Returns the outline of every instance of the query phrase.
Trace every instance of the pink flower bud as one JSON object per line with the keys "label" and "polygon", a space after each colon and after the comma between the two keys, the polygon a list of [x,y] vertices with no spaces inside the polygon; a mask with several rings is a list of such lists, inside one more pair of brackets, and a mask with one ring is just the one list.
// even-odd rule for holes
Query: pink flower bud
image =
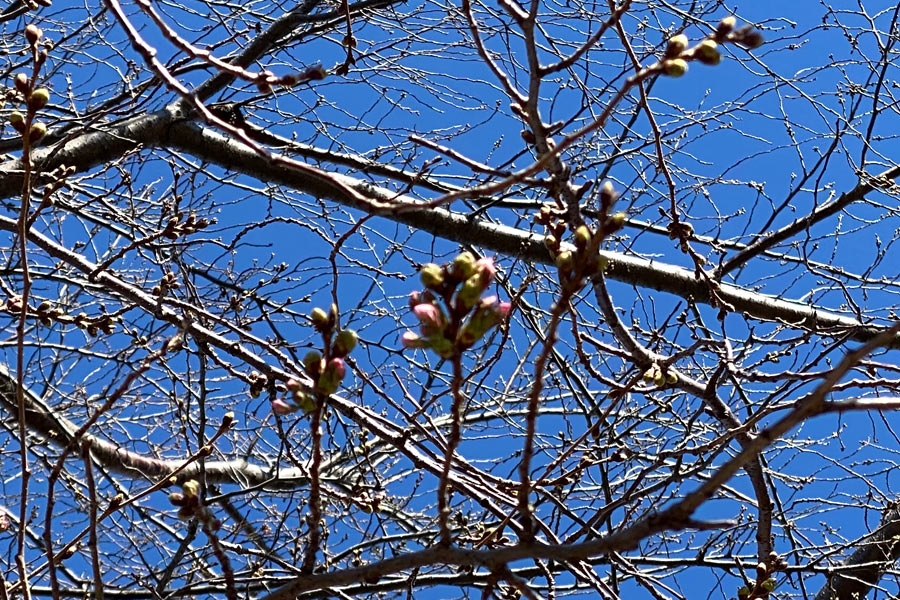
{"label": "pink flower bud", "polygon": [[499,316],[504,319],[510,314],[511,310],[511,302],[502,302],[497,305],[496,309]]}
{"label": "pink flower bud", "polygon": [[289,378],[286,383],[286,388],[290,391],[295,391],[299,390],[302,386],[301,382],[294,378]]}
{"label": "pink flower bud", "polygon": [[409,349],[419,349],[427,347],[427,341],[421,338],[419,335],[412,331],[407,331],[402,334],[401,342],[403,347]]}
{"label": "pink flower bud", "polygon": [[444,316],[440,308],[433,304],[422,303],[417,305],[412,309],[421,324],[439,330],[444,327]]}
{"label": "pink flower bud", "polygon": [[414,309],[417,305],[423,302],[422,298],[422,294],[418,291],[412,291],[409,296],[409,306],[410,310]]}
{"label": "pink flower bud", "polygon": [[288,403],[284,400],[280,398],[275,398],[271,403],[272,410],[275,414],[280,415],[285,415],[290,414],[296,410],[294,406]]}
{"label": "pink flower bud", "polygon": [[481,278],[483,286],[486,286],[493,280],[496,274],[496,268],[492,257],[486,257],[478,260],[475,265],[475,271]]}

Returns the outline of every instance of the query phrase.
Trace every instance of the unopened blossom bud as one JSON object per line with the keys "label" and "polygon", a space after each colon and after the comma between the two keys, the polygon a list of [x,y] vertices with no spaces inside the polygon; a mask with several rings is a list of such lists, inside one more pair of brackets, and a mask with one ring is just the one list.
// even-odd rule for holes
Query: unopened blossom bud
{"label": "unopened blossom bud", "polygon": [[417,305],[423,302],[422,294],[418,291],[414,291],[410,293],[408,301],[410,310],[411,310]]}
{"label": "unopened blossom bud", "polygon": [[290,391],[296,391],[302,388],[302,385],[300,381],[294,378],[289,378],[286,382],[286,388]]}
{"label": "unopened blossom bud", "polygon": [[676,58],[674,59],[668,59],[662,62],[662,70],[665,75],[672,77],[680,77],[686,73],[688,69],[688,64],[684,59]]}
{"label": "unopened blossom bud", "polygon": [[475,272],[481,279],[483,287],[485,288],[489,285],[496,275],[496,269],[493,258],[489,257],[485,257],[478,260],[475,264]]}
{"label": "unopened blossom bud", "polygon": [[346,368],[343,359],[339,358],[332,358],[326,365],[319,378],[317,385],[317,391],[323,394],[328,395],[333,394],[338,388],[346,374]]}
{"label": "unopened blossom bud", "polygon": [[274,414],[282,416],[292,413],[296,410],[296,407],[287,402],[281,398],[277,398],[271,401],[271,407]]}
{"label": "unopened blossom bud", "polygon": [[199,483],[195,480],[187,480],[182,485],[182,489],[186,498],[193,498],[199,496],[200,487]]}
{"label": "unopened blossom bud", "polygon": [[732,32],[737,22],[735,16],[727,16],[720,21],[717,27],[716,34],[720,39]]}
{"label": "unopened blossom bud", "polygon": [[615,202],[617,195],[613,183],[607,179],[602,185],[600,191],[600,199],[601,205],[604,209],[608,209]]}
{"label": "unopened blossom bud", "polygon": [[410,331],[403,332],[401,339],[401,343],[404,348],[411,349],[420,349],[428,347],[427,341],[414,332]]}
{"label": "unopened blossom bud", "polygon": [[27,95],[29,90],[29,80],[28,76],[24,73],[17,73],[14,78],[14,84],[17,90],[24,95]]}
{"label": "unopened blossom bud", "polygon": [[317,376],[321,370],[321,366],[322,358],[320,353],[314,350],[308,352],[303,359],[303,363],[306,373],[311,376]]}
{"label": "unopened blossom bud", "polygon": [[481,275],[475,273],[464,282],[457,294],[457,302],[466,309],[472,308],[477,302],[486,287],[482,281]]}
{"label": "unopened blossom bud", "polygon": [[555,263],[558,268],[563,271],[567,271],[571,270],[574,265],[574,257],[572,252],[568,251],[564,251],[557,255]]}
{"label": "unopened blossom bud", "polygon": [[43,34],[42,30],[33,24],[29,24],[25,30],[25,36],[27,40],[31,45],[35,45],[41,38]]}
{"label": "unopened blossom bud", "polygon": [[575,235],[575,242],[576,246],[580,249],[584,249],[590,243],[591,239],[591,233],[589,228],[585,225],[581,225],[576,228]]}
{"label": "unopened blossom bud", "polygon": [[358,342],[358,334],[353,330],[349,329],[345,329],[340,331],[336,337],[333,349],[333,351],[336,356],[343,357],[349,354],[356,346]]}
{"label": "unopened blossom bud", "polygon": [[9,122],[18,133],[22,134],[25,130],[25,116],[21,112],[17,111],[13,111],[9,117]]}
{"label": "unopened blossom bud", "polygon": [[313,323],[316,328],[321,330],[327,327],[329,322],[328,312],[327,314],[322,308],[315,307],[311,312],[310,316]]}
{"label": "unopened blossom bud", "polygon": [[707,65],[717,65],[721,60],[721,54],[718,48],[718,44],[711,40],[703,40],[697,47],[695,51],[695,55],[698,61]]}
{"label": "unopened blossom bud", "polygon": [[33,91],[28,100],[28,103],[30,107],[36,110],[44,107],[49,102],[50,94],[47,88],[42,87]]}
{"label": "unopened blossom bud", "polygon": [[442,311],[437,305],[429,303],[423,303],[414,307],[413,312],[421,324],[427,328],[437,331],[443,330],[446,322]]}
{"label": "unopened blossom bud", "polygon": [[668,58],[673,58],[679,56],[687,47],[689,41],[686,35],[682,34],[678,34],[669,39],[665,55]]}
{"label": "unopened blossom bud", "polygon": [[471,252],[466,251],[459,254],[452,263],[450,271],[453,277],[460,281],[469,278],[475,271],[476,260],[474,256]]}
{"label": "unopened blossom bud", "polygon": [[439,288],[444,283],[444,277],[443,270],[439,265],[432,263],[428,263],[423,266],[420,271],[420,279],[425,287],[433,289]]}
{"label": "unopened blossom bud", "polygon": [[186,502],[185,496],[181,493],[177,492],[173,492],[168,495],[168,499],[171,504],[175,506],[185,506]]}

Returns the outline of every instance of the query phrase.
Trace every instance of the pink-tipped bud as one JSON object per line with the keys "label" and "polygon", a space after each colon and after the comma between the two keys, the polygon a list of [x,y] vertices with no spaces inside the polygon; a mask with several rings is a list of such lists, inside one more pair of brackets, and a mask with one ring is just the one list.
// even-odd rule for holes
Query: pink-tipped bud
{"label": "pink-tipped bud", "polygon": [[272,400],[271,405],[272,411],[277,415],[281,415],[281,416],[293,413],[296,409],[293,405],[280,398],[275,398],[277,399]]}
{"label": "pink-tipped bud", "polygon": [[422,295],[420,291],[414,291],[410,293],[408,301],[410,310],[414,309],[414,307],[423,302]]}
{"label": "pink-tipped bud", "polygon": [[301,389],[302,385],[300,381],[294,378],[289,378],[285,384],[287,389],[292,392]]}
{"label": "pink-tipped bud", "polygon": [[485,287],[493,280],[496,275],[496,269],[493,258],[489,257],[485,257],[478,260],[475,264],[475,271],[481,278],[482,282]]}
{"label": "pink-tipped bud", "polygon": [[413,308],[413,312],[422,325],[439,330],[445,326],[445,320],[442,312],[439,307],[433,304],[428,304],[424,303],[418,305]]}
{"label": "pink-tipped bud", "polygon": [[427,341],[414,332],[412,331],[405,331],[401,338],[401,343],[404,348],[409,349],[419,349],[426,348],[428,345]]}

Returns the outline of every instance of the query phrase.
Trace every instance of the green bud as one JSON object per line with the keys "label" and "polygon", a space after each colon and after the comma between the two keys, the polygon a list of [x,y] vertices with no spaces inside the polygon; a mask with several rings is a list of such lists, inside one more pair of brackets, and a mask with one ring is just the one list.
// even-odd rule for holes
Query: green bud
{"label": "green bud", "polygon": [[465,281],[457,294],[457,300],[464,308],[469,309],[473,307],[478,301],[484,289],[481,278],[478,274],[474,274]]}
{"label": "green bud", "polygon": [[443,270],[439,265],[432,263],[428,263],[423,266],[420,271],[420,278],[423,284],[426,288],[437,289],[443,284],[444,280]]}
{"label": "green bud", "polygon": [[678,34],[669,39],[666,54],[667,57],[676,57],[682,53],[687,47],[689,41],[686,35],[682,34]]}
{"label": "green bud", "polygon": [[358,342],[358,335],[354,330],[348,329],[344,329],[339,332],[335,340],[333,351],[336,356],[342,357],[348,355],[356,346]]}
{"label": "green bud", "polygon": [[695,51],[695,55],[698,61],[707,65],[717,65],[721,60],[721,53],[719,52],[717,43],[711,40],[703,40],[697,47]]}
{"label": "green bud", "polygon": [[468,278],[473,274],[475,269],[476,259],[472,253],[466,251],[459,254],[453,261],[451,272],[454,277],[460,280],[464,280]]}
{"label": "green bud", "polygon": [[746,597],[750,595],[751,591],[747,586],[743,586],[738,589],[738,596],[744,598],[742,597]]}
{"label": "green bud", "polygon": [[452,342],[441,334],[429,337],[428,341],[429,347],[439,356],[443,358],[448,358],[452,356],[454,351],[454,346]]}
{"label": "green bud", "polygon": [[770,578],[766,580],[761,584],[761,588],[767,592],[772,592],[776,587],[776,579]]}
{"label": "green bud", "polygon": [[50,96],[48,88],[41,87],[33,91],[28,100],[28,105],[34,109],[44,108],[49,101]]}
{"label": "green bud", "polygon": [[324,329],[328,325],[329,319],[328,314],[321,308],[316,307],[312,310],[310,315],[313,323],[316,328],[320,329]]}
{"label": "green bud", "polygon": [[575,232],[575,240],[576,246],[582,249],[588,246],[591,240],[591,233],[589,228],[585,225],[580,225]]}
{"label": "green bud", "polygon": [[298,408],[305,413],[309,413],[315,410],[316,405],[314,397],[309,394],[301,392],[301,393],[294,394],[293,398]]}
{"label": "green bud", "polygon": [[314,376],[320,373],[322,368],[321,364],[322,360],[321,354],[317,351],[309,351],[304,357],[303,360],[304,369],[309,376]]}
{"label": "green bud", "polygon": [[662,62],[662,70],[665,75],[672,77],[680,77],[686,73],[688,69],[688,64],[684,59],[677,58],[673,59],[669,59]]}
{"label": "green bud", "polygon": [[186,498],[190,498],[197,497],[199,493],[200,488],[199,483],[195,480],[188,480],[183,483],[182,486],[183,491]]}
{"label": "green bud", "polygon": [[564,251],[556,256],[555,263],[558,268],[563,271],[567,271],[571,270],[574,265],[574,257],[571,251]]}

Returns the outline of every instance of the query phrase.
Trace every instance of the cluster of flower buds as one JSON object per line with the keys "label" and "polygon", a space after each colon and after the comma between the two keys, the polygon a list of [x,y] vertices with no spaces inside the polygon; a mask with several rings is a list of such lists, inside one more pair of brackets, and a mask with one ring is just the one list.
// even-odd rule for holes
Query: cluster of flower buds
{"label": "cluster of flower buds", "polygon": [[738,600],[757,600],[767,598],[771,592],[775,590],[777,583],[776,579],[772,577],[777,571],[786,569],[788,565],[786,561],[778,556],[775,552],[770,553],[768,564],[765,562],[760,562],[756,568],[756,580],[752,586],[745,585],[738,589]]}
{"label": "cluster of flower buds", "polygon": [[[47,129],[46,124],[33,120],[35,113],[47,105],[50,98],[50,91],[44,87],[35,88],[32,80],[24,73],[17,73],[14,78],[14,86],[17,92],[22,96],[28,115],[18,111],[13,111],[9,116],[9,124],[23,137],[27,137],[30,143],[38,142],[46,133]],[[46,44],[39,51],[39,45],[43,37],[43,31],[33,24],[29,24],[26,28],[24,33],[34,56],[36,73],[48,56],[49,48]]]}
{"label": "cluster of flower buds", "polygon": [[194,233],[216,223],[216,219],[197,218],[196,214],[192,212],[182,221],[183,215],[180,214],[176,217],[168,220],[165,227],[161,233],[162,236],[172,240]]}
{"label": "cluster of flower buds", "polygon": [[606,261],[598,254],[600,242],[623,227],[626,217],[625,212],[616,212],[611,214],[617,195],[611,182],[607,181],[601,186],[599,194],[600,212],[596,231],[584,223],[575,227],[573,244],[564,243],[562,239],[566,232],[567,226],[565,218],[568,212],[551,204],[545,204],[534,219],[537,224],[544,225],[547,231],[544,242],[559,271],[561,278],[569,280],[590,276],[606,268]]}
{"label": "cluster of flower buds", "polygon": [[250,384],[249,393],[252,398],[256,398],[259,397],[268,384],[268,378],[267,376],[256,371],[252,371],[248,377]]}
{"label": "cluster of flower buds", "polygon": [[325,355],[315,350],[308,352],[303,359],[303,369],[312,381],[311,393],[299,380],[292,378],[285,383],[289,394],[286,398],[277,398],[272,401],[272,411],[283,416],[297,411],[310,412],[316,407],[316,394],[327,396],[336,392],[346,375],[345,359],[354,349],[358,342],[358,335],[353,329],[343,329],[336,331],[338,308],[333,304],[328,312],[320,308],[315,308],[311,313],[311,319],[318,332],[322,334],[326,349]]}
{"label": "cluster of flower buds", "polygon": [[[43,326],[49,326],[54,322],[74,325],[78,328],[86,331],[90,337],[96,336],[101,332],[107,334],[112,334],[119,319],[113,315],[103,314],[92,318],[82,311],[74,316],[66,313],[58,307],[54,308],[49,301],[44,300],[34,309],[28,308],[28,314],[36,318]],[[22,296],[13,296],[0,303],[0,311],[17,316],[21,314],[22,308]]]}
{"label": "cluster of flower buds", "polygon": [[181,285],[174,273],[170,272],[166,272],[163,276],[158,284],[153,287],[151,291],[154,296],[165,297],[170,291],[175,290],[181,287]]}
{"label": "cluster of flower buds", "polygon": [[402,345],[409,349],[430,349],[443,358],[448,358],[472,346],[491,329],[501,323],[509,314],[511,307],[509,302],[500,302],[497,296],[482,297],[496,277],[496,268],[491,258],[476,259],[469,251],[461,252],[450,264],[442,266],[432,263],[425,264],[420,270],[420,278],[425,288],[423,292],[415,291],[410,295],[409,305],[419,323],[419,334],[407,330],[402,337]]}
{"label": "cluster of flower buds", "polygon": [[648,383],[653,383],[658,386],[663,386],[667,384],[677,384],[678,378],[674,371],[668,371],[664,373],[660,365],[655,363],[642,374],[643,380]]}
{"label": "cluster of flower buds", "polygon": [[200,486],[198,482],[194,480],[187,480],[182,485],[182,492],[173,492],[168,495],[168,499],[171,504],[179,508],[177,515],[180,519],[186,520],[197,518],[207,533],[215,532],[222,526],[221,521],[213,516],[211,511],[202,501],[199,496]]}
{"label": "cluster of flower buds", "polygon": [[735,43],[751,49],[759,47],[763,42],[763,36],[750,24],[735,30],[736,20],[732,15],[721,20],[714,34],[707,38],[700,41],[695,47],[688,49],[689,40],[685,34],[678,34],[669,39],[663,59],[659,63],[658,67],[663,74],[674,77],[680,77],[688,70],[688,62],[693,61],[712,66],[719,64],[722,59],[718,44],[727,43]]}

